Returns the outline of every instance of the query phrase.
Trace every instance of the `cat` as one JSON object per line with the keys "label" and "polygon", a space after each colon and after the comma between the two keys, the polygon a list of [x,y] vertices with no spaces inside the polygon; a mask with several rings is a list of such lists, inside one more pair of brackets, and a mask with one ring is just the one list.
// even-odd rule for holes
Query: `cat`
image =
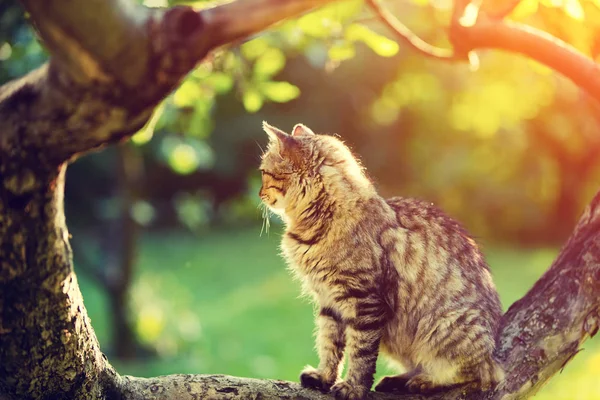
{"label": "cat", "polygon": [[[316,134],[303,124],[297,124],[289,134],[264,122],[263,127],[270,139],[261,161],[262,184],[259,195],[263,203],[282,218],[286,225],[281,244],[282,252],[290,268],[303,284],[304,291],[312,295],[318,308],[316,344],[320,361],[318,368],[307,367],[299,376],[302,386],[331,392],[338,399],[363,400],[373,385],[376,362],[379,352],[407,369],[408,373],[384,378],[376,385],[375,391],[425,393],[468,382],[476,389],[489,390],[503,379],[503,370],[494,357],[496,332],[501,314],[501,304],[488,267],[476,243],[458,223],[431,204],[419,200],[395,197],[387,200],[379,196],[360,163],[341,140],[331,135]],[[348,368],[345,380],[340,380],[344,354],[348,357]]]}

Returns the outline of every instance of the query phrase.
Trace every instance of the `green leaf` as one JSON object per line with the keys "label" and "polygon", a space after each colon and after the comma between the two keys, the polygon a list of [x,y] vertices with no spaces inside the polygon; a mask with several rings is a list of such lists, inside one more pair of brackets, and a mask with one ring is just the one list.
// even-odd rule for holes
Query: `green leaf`
{"label": "green leaf", "polygon": [[364,4],[364,0],[348,0],[344,1],[341,1],[330,4],[320,9],[325,13],[331,17],[341,21],[352,19],[358,14],[362,11]]}
{"label": "green leaf", "polygon": [[522,0],[513,10],[510,15],[514,18],[518,20],[518,19],[522,19],[529,16],[534,14],[538,11],[539,5],[539,0]]}
{"label": "green leaf", "polygon": [[209,85],[219,94],[224,94],[230,91],[233,86],[234,81],[231,76],[223,72],[214,72],[205,78],[205,82]]}
{"label": "green leaf", "polygon": [[344,42],[342,43],[336,44],[329,48],[328,52],[328,56],[330,60],[335,61],[344,61],[353,58],[355,55],[355,48],[353,44],[349,42]]}
{"label": "green leaf", "polygon": [[334,29],[341,29],[341,24],[326,17],[320,12],[317,12],[305,15],[298,19],[298,27],[306,34],[316,38],[325,38],[330,37]]}
{"label": "green leaf", "polygon": [[349,41],[361,41],[373,50],[377,55],[384,57],[390,57],[395,55],[399,50],[399,45],[394,41],[373,31],[364,25],[356,24],[352,24],[347,27],[345,34],[345,38]]}
{"label": "green leaf", "polygon": [[369,29],[363,25],[353,23],[348,26],[345,31],[344,35],[346,40],[353,41],[363,41],[368,40],[368,37],[374,33]]}
{"label": "green leaf", "polygon": [[202,63],[197,66],[193,70],[191,73],[191,76],[200,80],[206,79],[212,72],[212,65],[208,63]]}
{"label": "green leaf", "polygon": [[381,35],[379,40],[367,43],[376,54],[383,57],[391,57],[397,54],[399,50],[399,46],[397,43],[382,36]]}
{"label": "green leaf", "polygon": [[186,79],[182,84],[176,91],[173,98],[173,101],[176,106],[181,107],[192,106],[200,97],[202,93],[201,87],[194,80],[190,79]]}
{"label": "green leaf", "polygon": [[165,103],[163,100],[155,110],[152,116],[143,128],[136,133],[131,137],[131,141],[136,145],[140,146],[150,141],[153,136],[159,120],[160,120],[165,110]]}
{"label": "green leaf", "polygon": [[222,66],[224,70],[230,71],[235,70],[235,69],[240,67],[241,63],[241,57],[236,56],[235,52],[228,51],[230,52],[226,52],[223,56]]}
{"label": "green leaf", "polygon": [[296,86],[288,82],[283,81],[281,82],[266,82],[262,83],[260,88],[262,92],[269,100],[280,103],[284,103],[292,100],[296,98],[300,95],[300,89]]}
{"label": "green leaf", "polygon": [[262,107],[264,101],[263,97],[259,91],[254,88],[250,88],[244,92],[243,97],[243,104],[247,112],[252,113],[259,111]]}
{"label": "green leaf", "polygon": [[361,12],[363,5],[363,0],[349,0],[347,1],[336,2],[323,7],[316,11],[299,18],[297,24],[300,29],[306,34],[316,38],[327,38],[342,32],[343,22],[353,19]]}
{"label": "green leaf", "polygon": [[254,65],[254,76],[265,76],[269,77],[274,75],[281,71],[285,67],[286,59],[283,51],[277,48],[270,48],[261,55],[256,61]]}
{"label": "green leaf", "polygon": [[263,37],[258,37],[247,42],[241,45],[240,48],[242,55],[248,60],[253,60],[257,58],[262,54],[269,48],[269,44],[267,40]]}
{"label": "green leaf", "polygon": [[172,99],[163,102],[163,106],[160,107],[160,112],[154,128],[155,131],[161,130],[174,124],[178,117],[178,110],[173,103]]}

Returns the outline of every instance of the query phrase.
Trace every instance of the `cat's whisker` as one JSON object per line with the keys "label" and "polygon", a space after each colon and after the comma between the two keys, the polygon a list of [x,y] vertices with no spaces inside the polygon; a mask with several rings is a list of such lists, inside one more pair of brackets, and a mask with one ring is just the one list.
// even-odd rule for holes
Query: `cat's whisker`
{"label": "cat's whisker", "polygon": [[260,235],[262,238],[262,234],[264,230],[267,234],[268,235],[270,227],[270,218],[269,220],[270,215],[268,207],[263,203],[262,202],[257,206],[261,207],[262,205],[262,217],[263,221],[261,227]]}
{"label": "cat's whisker", "polygon": [[255,140],[256,145],[258,146],[261,151],[261,154],[264,154],[265,152],[265,151],[262,147],[259,142]]}

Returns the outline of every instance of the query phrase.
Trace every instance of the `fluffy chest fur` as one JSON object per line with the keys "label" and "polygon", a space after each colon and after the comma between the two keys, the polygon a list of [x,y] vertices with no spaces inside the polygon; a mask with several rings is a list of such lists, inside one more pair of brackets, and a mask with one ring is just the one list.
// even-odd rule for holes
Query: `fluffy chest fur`
{"label": "fluffy chest fur", "polygon": [[[362,221],[354,217],[354,220],[331,221],[326,233],[316,241],[310,241],[305,238],[315,237],[311,229],[305,230],[299,230],[289,226],[283,237],[281,245],[282,252],[290,268],[303,284],[303,289],[314,297],[322,307],[334,307],[338,309],[346,309],[345,304],[339,304],[339,299],[343,299],[349,288],[354,288],[362,290],[372,290],[372,281],[380,275],[382,268],[381,262],[383,251],[371,233],[365,230]],[[348,311],[346,317],[351,319],[354,313]],[[353,299],[349,296],[345,303],[351,304]],[[371,280],[364,279],[367,274]]]}
{"label": "fluffy chest fur", "polygon": [[[383,233],[395,224],[395,213],[381,198],[371,197],[353,204],[354,212],[350,213],[342,209],[336,209],[324,228],[318,224],[304,225],[289,224],[281,242],[282,252],[290,268],[303,284],[303,291],[313,297],[320,307],[327,307],[336,311],[346,321],[351,321],[357,316],[358,304],[364,299],[368,297],[381,306],[384,313],[393,313],[396,301],[397,272],[390,260],[388,244],[382,238]],[[323,230],[324,234],[315,234]]]}

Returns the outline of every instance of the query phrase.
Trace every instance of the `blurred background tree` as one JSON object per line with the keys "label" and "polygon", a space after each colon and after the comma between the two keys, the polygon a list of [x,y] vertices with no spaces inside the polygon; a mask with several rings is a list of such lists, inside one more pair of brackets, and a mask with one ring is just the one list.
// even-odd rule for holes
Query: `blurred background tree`
{"label": "blurred background tree", "polygon": [[[481,67],[474,72],[464,64],[428,59],[395,42],[361,0],[347,0],[285,23],[265,34],[220,50],[203,62],[159,108],[149,124],[128,142],[77,161],[68,171],[66,193],[67,216],[78,269],[87,274],[80,283],[103,348],[127,362],[120,370],[141,375],[175,372],[217,372],[294,380],[301,365],[313,361],[308,354],[312,346],[310,306],[296,299],[298,289],[283,270],[283,261],[276,257],[277,235],[259,237],[261,220],[256,193],[261,182],[256,170],[265,138],[260,128],[262,119],[286,129],[301,121],[318,132],[338,133],[361,158],[382,194],[420,197],[432,201],[463,222],[485,247],[506,306],[521,296],[551,260],[556,246],[565,241],[582,209],[600,184],[600,106],[572,83],[543,66],[517,55],[480,51]],[[524,21],[559,37],[596,60],[600,52],[600,4],[595,0],[522,0],[511,13],[511,19]],[[16,0],[0,2],[0,83],[21,76],[46,59]],[[385,5],[430,44],[448,46],[444,31],[453,3],[445,0],[408,0]],[[600,356],[592,355],[577,362],[572,379],[580,380],[583,398],[600,398],[600,387],[585,373],[600,372]],[[172,357],[177,363],[139,363],[134,360],[150,355]],[[512,2],[484,1],[484,10],[504,10]],[[147,6],[165,6],[176,2],[145,0]]]}

